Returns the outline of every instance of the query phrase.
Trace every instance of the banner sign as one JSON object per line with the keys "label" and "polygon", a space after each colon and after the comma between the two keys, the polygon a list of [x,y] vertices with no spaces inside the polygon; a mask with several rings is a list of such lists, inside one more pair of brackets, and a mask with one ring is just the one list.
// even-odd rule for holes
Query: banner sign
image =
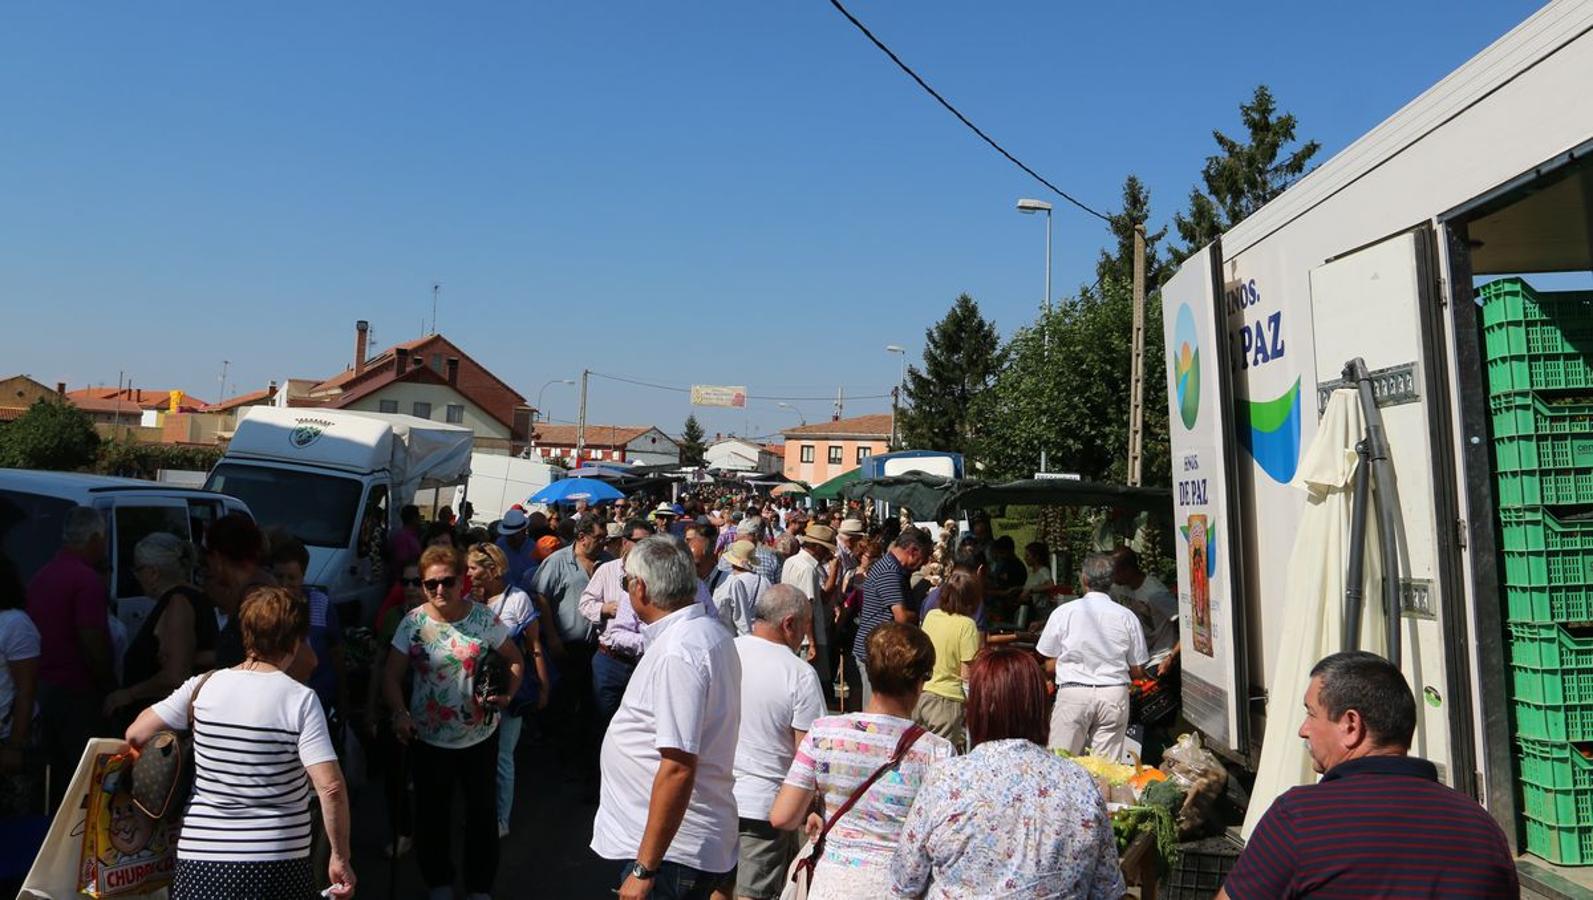
{"label": "banner sign", "polygon": [[690,396],[690,404],[696,406],[745,408],[746,404],[746,396],[747,390],[745,386],[692,385]]}
{"label": "banner sign", "polygon": [[1226,318],[1216,283],[1215,246],[1191,257],[1162,289],[1168,374],[1174,523],[1178,538],[1177,565],[1184,717],[1219,747],[1242,755],[1246,753],[1248,724],[1245,636],[1235,461],[1239,449],[1234,442],[1234,404],[1227,363]]}

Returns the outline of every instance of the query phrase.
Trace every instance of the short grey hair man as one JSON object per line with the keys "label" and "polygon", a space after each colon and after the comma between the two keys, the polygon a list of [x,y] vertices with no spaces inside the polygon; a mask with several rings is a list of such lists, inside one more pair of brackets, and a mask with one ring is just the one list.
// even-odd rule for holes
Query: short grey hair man
{"label": "short grey hair man", "polygon": [[756,515],[743,517],[736,527],[737,538],[750,540],[756,542],[760,539],[763,525],[762,518]]}
{"label": "short grey hair man", "polygon": [[799,631],[804,631],[807,622],[812,613],[811,605],[805,595],[797,588],[788,584],[778,584],[766,589],[755,605],[754,621],[758,623],[763,623],[778,627],[789,617],[794,616]]}
{"label": "short grey hair man", "polygon": [[624,559],[625,572],[629,577],[640,580],[645,587],[649,604],[667,612],[671,612],[685,608],[696,601],[698,580],[690,554],[681,543],[672,537],[656,535],[639,542]]}
{"label": "short grey hair man", "polygon": [[1108,593],[1114,582],[1113,578],[1116,567],[1111,555],[1095,553],[1086,557],[1081,568],[1081,580],[1086,590],[1104,593]]}
{"label": "short grey hair man", "polygon": [[87,547],[96,537],[103,538],[106,533],[106,525],[103,515],[97,510],[89,507],[79,506],[68,511],[63,523],[62,540],[66,546],[79,549]]}

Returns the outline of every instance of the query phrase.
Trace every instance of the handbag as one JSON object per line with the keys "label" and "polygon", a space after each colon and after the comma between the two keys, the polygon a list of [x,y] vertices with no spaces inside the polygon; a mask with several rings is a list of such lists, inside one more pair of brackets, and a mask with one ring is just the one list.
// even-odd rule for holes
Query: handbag
{"label": "handbag", "polygon": [[861,798],[878,779],[898,765],[917,740],[927,730],[915,722],[903,732],[891,757],[858,786],[841,806],[829,817],[816,837],[803,847],[791,864],[787,883],[782,892],[781,900],[805,900],[812,884],[814,868],[823,852],[826,836],[831,829]]}
{"label": "handbag", "polygon": [[134,754],[131,769],[131,801],[139,812],[152,819],[161,820],[178,805],[172,802],[180,796],[185,798],[191,789],[193,773],[190,758],[195,720],[194,708],[199,692],[214,672],[213,670],[200,676],[187,705],[187,739],[169,729],[158,731]]}

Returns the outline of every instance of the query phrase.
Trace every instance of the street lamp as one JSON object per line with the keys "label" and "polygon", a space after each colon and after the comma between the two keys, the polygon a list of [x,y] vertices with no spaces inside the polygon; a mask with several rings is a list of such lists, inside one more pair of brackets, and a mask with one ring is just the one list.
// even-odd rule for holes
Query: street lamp
{"label": "street lamp", "polygon": [[[1051,272],[1052,240],[1051,227],[1053,204],[1039,200],[1026,198],[1017,200],[1017,210],[1026,215],[1044,212],[1046,219],[1045,291],[1042,307],[1042,322],[1041,326],[1043,355],[1048,363],[1049,337],[1049,316],[1051,300]],[[1040,462],[1040,472],[1047,471],[1047,451],[1042,448]]]}
{"label": "street lamp", "polygon": [[900,355],[900,371],[898,384],[893,393],[891,433],[891,439],[892,449],[899,449],[898,412],[905,386],[905,348],[899,345],[892,344],[884,346],[886,352]]}
{"label": "street lamp", "polygon": [[802,426],[806,426],[807,423],[804,415],[799,408],[788,402],[781,401],[776,404],[779,407],[788,409],[795,413],[798,417]]}
{"label": "street lamp", "polygon": [[542,403],[543,396],[547,387],[556,384],[574,386],[576,382],[571,379],[552,379],[545,383],[538,392],[537,409],[537,413],[543,421],[548,421],[548,416],[543,412]]}

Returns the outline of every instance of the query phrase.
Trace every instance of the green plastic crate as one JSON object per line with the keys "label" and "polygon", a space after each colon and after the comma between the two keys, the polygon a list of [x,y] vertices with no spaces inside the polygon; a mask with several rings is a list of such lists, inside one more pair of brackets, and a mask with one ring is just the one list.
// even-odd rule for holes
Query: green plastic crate
{"label": "green plastic crate", "polygon": [[1551,398],[1532,392],[1496,395],[1489,398],[1493,435],[1499,437],[1554,435],[1573,436],[1593,436],[1593,400],[1580,397],[1567,399]]}
{"label": "green plastic crate", "polygon": [[1581,436],[1551,436],[1495,437],[1495,472],[1518,472],[1538,470],[1564,470],[1593,468],[1593,433]]}
{"label": "green plastic crate", "polygon": [[1563,825],[1593,824],[1593,761],[1584,756],[1576,745],[1521,740],[1518,747],[1525,814],[1544,824]]}
{"label": "green plastic crate", "polygon": [[1518,737],[1553,742],[1568,742],[1593,741],[1593,703],[1536,703],[1518,698],[1515,702]]}
{"label": "green plastic crate", "polygon": [[1593,467],[1583,469],[1535,469],[1520,471],[1496,471],[1495,478],[1500,507],[1535,507],[1561,505],[1593,505]]}
{"label": "green plastic crate", "polygon": [[1593,389],[1593,292],[1537,292],[1519,278],[1504,278],[1481,286],[1476,293],[1482,304],[1483,346],[1491,396],[1523,391],[1565,389]]}
{"label": "green plastic crate", "polygon": [[1494,280],[1477,288],[1476,295],[1482,306],[1481,320],[1485,328],[1531,322],[1552,322],[1569,331],[1593,331],[1593,291],[1536,291],[1519,276]]}
{"label": "green plastic crate", "polygon": [[1572,586],[1556,585],[1532,587],[1507,585],[1503,589],[1506,596],[1507,617],[1510,622],[1528,624],[1565,623],[1593,623],[1593,585],[1578,585]]}
{"label": "green plastic crate", "polygon": [[[1505,584],[1517,588],[1548,587],[1578,587],[1593,584],[1593,519],[1561,519],[1542,509],[1508,509],[1500,509],[1501,543],[1505,564]],[[1526,616],[1525,621],[1567,621],[1562,619]],[[1567,620],[1586,621],[1586,617]]]}
{"label": "green plastic crate", "polygon": [[1583,669],[1593,671],[1593,637],[1571,633],[1555,624],[1523,624],[1513,623],[1508,626],[1511,638],[1510,661],[1513,666],[1546,670]]}
{"label": "green plastic crate", "polygon": [[1593,865],[1593,824],[1574,826],[1557,826],[1526,817],[1525,821],[1528,852],[1555,864],[1572,866]]}
{"label": "green plastic crate", "polygon": [[1516,699],[1538,704],[1558,706],[1593,704],[1593,670],[1561,669],[1536,669],[1517,666],[1511,666]]}

